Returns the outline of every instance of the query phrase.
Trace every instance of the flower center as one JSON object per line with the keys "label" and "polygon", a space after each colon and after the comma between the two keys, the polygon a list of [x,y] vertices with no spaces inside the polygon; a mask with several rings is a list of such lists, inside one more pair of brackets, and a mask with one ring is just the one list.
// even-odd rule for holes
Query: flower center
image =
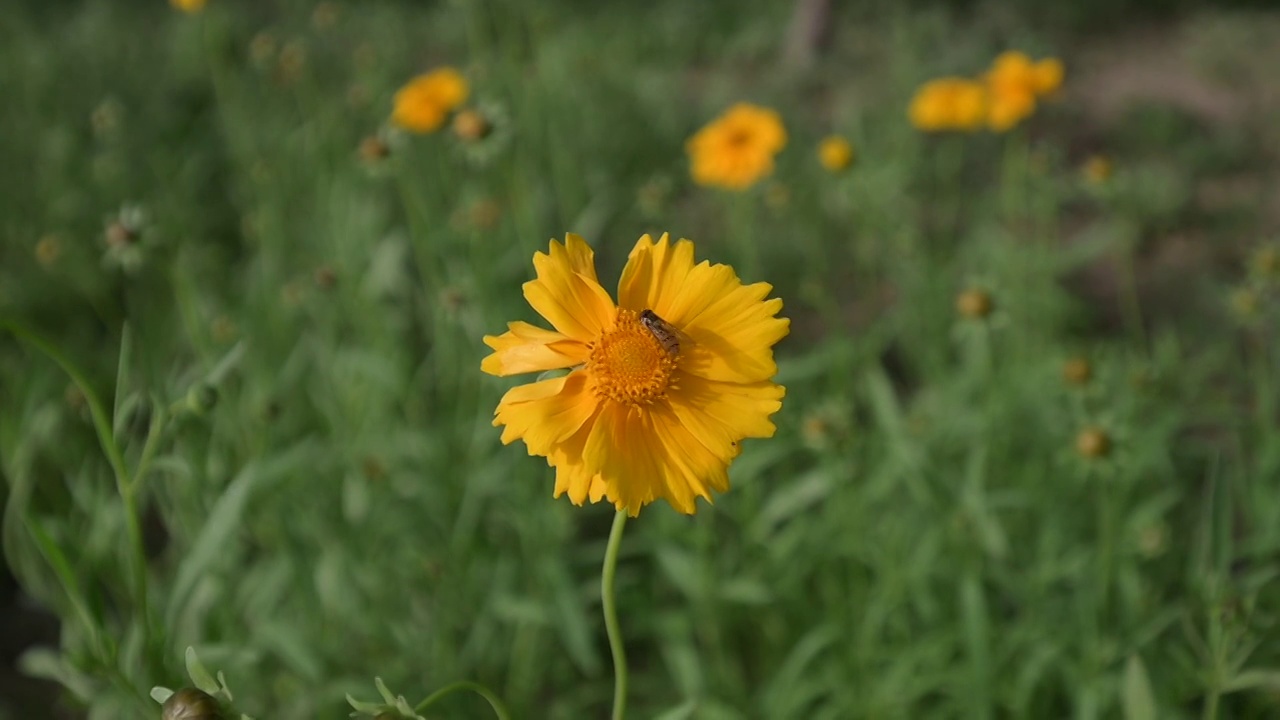
{"label": "flower center", "polygon": [[672,385],[672,373],[675,368],[675,360],[654,335],[639,320],[636,312],[619,308],[613,327],[602,334],[595,343],[587,363],[587,373],[593,378],[596,395],[634,406],[646,405],[665,398],[667,389]]}
{"label": "flower center", "polygon": [[752,138],[752,134],[750,130],[741,127],[732,129],[726,139],[727,144],[732,148],[737,149],[743,148],[749,144]]}

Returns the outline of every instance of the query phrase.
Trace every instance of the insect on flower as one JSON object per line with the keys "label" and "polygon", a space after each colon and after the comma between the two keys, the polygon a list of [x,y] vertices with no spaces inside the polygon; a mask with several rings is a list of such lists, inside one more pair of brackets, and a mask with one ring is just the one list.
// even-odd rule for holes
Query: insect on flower
{"label": "insect on flower", "polygon": [[687,335],[663,319],[650,309],[643,309],[639,315],[639,321],[659,342],[669,355],[674,358],[680,354],[682,344],[687,348],[692,342]]}
{"label": "insect on flower", "polygon": [[[522,286],[528,302],[554,329],[513,321],[505,333],[483,338],[493,353],[482,359],[481,370],[499,377],[564,369],[568,371],[508,389],[495,411],[494,425],[503,427],[502,443],[523,440],[530,454],[544,457],[555,470],[555,496],[568,495],[573,504],[606,501],[633,516],[653,501],[665,500],[680,513],[695,514],[698,500],[729,490],[728,469],[745,438],[772,437],[776,428],[768,417],[779,410],[786,389],[772,381],[777,372],[772,347],[789,332],[789,320],[777,317],[783,301],[768,297],[773,287],[765,282],[744,284],[730,266],[696,261],[692,241],[642,236],[631,252],[619,282],[616,302],[598,281],[592,248],[579,236],[567,233],[564,245],[552,240],[548,252],[533,255],[536,277]],[[687,332],[697,344],[681,338]]]}

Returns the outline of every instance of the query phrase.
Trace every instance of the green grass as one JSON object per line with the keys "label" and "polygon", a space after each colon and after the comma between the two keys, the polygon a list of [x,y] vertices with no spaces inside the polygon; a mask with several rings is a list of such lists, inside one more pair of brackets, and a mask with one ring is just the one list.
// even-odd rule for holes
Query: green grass
{"label": "green grass", "polygon": [[[7,11],[0,42],[0,467],[5,558],[24,590],[62,619],[60,644],[28,651],[21,667],[64,684],[69,703],[94,718],[159,717],[151,686],[185,686],[184,649],[225,674],[240,710],[258,718],[344,718],[347,696],[375,700],[374,676],[414,703],[455,680],[477,680],[503,696],[517,719],[604,717],[613,693],[598,579],[613,508],[553,500],[551,470],[489,424],[507,381],[481,374],[482,338],[516,319],[538,322],[519,291],[546,239],[577,231],[593,244],[609,289],[639,234],[666,231],[696,240],[698,258],[733,264],[744,280],[772,282],[793,330],[777,350],[785,398],[775,439],[748,442],[731,471],[733,489],[690,518],[654,504],[628,525],[617,576],[619,610],[631,665],[631,717],[758,718],[1264,718],[1280,713],[1280,410],[1277,406],[1277,276],[1247,262],[1276,228],[1262,203],[1204,200],[1210,185],[1273,187],[1265,106],[1226,128],[1154,100],[1101,122],[1072,68],[1092,37],[1048,32],[1008,9],[965,16],[932,6],[836,8],[830,47],[803,73],[778,65],[788,3],[613,3],[484,1],[340,4],[337,24],[317,27],[311,2],[212,2],[202,15],[103,0],[61,8],[32,2]],[[1009,46],[1065,58],[1067,94],[1010,135],[924,137],[904,119],[913,88],[934,75],[974,74]],[[503,109],[509,139],[481,164],[446,134],[404,138],[376,168],[358,158],[357,145],[384,124],[395,88],[417,72],[448,63],[466,70],[477,98]],[[774,177],[739,197],[696,187],[687,179],[684,138],[740,98],[778,108],[791,136]],[[136,267],[127,272],[105,251],[104,222],[132,204],[146,211]],[[859,155],[850,173],[831,177],[815,162],[815,142],[830,131],[848,135]],[[996,312],[981,322],[956,315],[955,295],[973,286],[990,292]],[[1085,185],[1078,166],[1094,150],[1113,156],[1118,172],[1102,189]],[[481,698],[455,694],[433,707],[434,717],[487,717]],[[1108,433],[1112,452],[1091,460],[1076,452],[1077,433],[1092,426]],[[1063,362],[1087,356],[1095,372],[1083,388],[1063,382]],[[1227,302],[1230,288],[1249,287],[1259,307],[1243,318]],[[53,710],[0,703],[0,717],[41,717]],[[1230,42],[1198,50],[1230,73]],[[34,252],[44,236],[57,237],[57,259]]]}

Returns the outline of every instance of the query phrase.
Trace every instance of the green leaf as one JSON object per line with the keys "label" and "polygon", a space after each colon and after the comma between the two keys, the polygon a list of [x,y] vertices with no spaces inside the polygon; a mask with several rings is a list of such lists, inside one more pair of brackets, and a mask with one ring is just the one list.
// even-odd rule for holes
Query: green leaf
{"label": "green leaf", "polygon": [[698,706],[696,700],[691,699],[675,707],[662,712],[655,716],[653,720],[686,720],[692,717]]}
{"label": "green leaf", "polygon": [[1147,672],[1140,656],[1134,654],[1129,657],[1125,666],[1122,691],[1123,712],[1125,720],[1157,720],[1157,708]]}
{"label": "green leaf", "polygon": [[100,645],[99,624],[95,615],[91,612],[78,583],[76,574],[62,550],[34,517],[26,517],[24,522],[40,551],[56,575],[74,615],[79,619],[93,647],[100,652],[104,650]]}
{"label": "green leaf", "polygon": [[159,704],[163,705],[174,693],[174,691],[168,688],[157,686],[152,688],[149,694],[152,699]]}
{"label": "green leaf", "polygon": [[[117,431],[125,425],[126,419],[125,415],[138,401],[137,397],[127,393],[127,380],[128,368],[131,361],[132,350],[131,333],[127,320],[121,327],[121,340],[118,358],[116,383],[113,402],[113,426]],[[125,403],[123,398],[128,398],[131,402]]]}
{"label": "green leaf", "polygon": [[817,468],[793,480],[778,485],[778,489],[771,493],[757,515],[754,525],[760,539],[767,540],[776,526],[796,516],[827,498],[832,491],[832,470],[825,468]]}
{"label": "green leaf", "polygon": [[664,544],[657,549],[656,556],[659,566],[670,581],[689,599],[697,599],[701,594],[702,574],[694,557],[689,553],[669,544]]}
{"label": "green leaf", "polygon": [[253,462],[245,466],[218,499],[186,556],[180,564],[167,611],[166,624],[171,627],[184,607],[201,576],[210,570],[216,562],[225,556],[225,549],[240,526],[244,511],[252,495],[260,486],[276,480],[282,474],[307,458],[314,448],[312,443],[302,442],[278,456],[268,464]]}
{"label": "green leaf", "polygon": [[58,651],[47,647],[34,647],[22,653],[17,662],[18,669],[26,676],[49,680],[59,683],[73,695],[83,701],[87,702],[93,699],[96,685],[93,679],[68,663]]}
{"label": "green leaf", "polygon": [[210,695],[216,695],[221,689],[220,684],[200,661],[194,648],[189,646],[186,650],[185,656],[186,668],[189,676],[196,687]]}
{"label": "green leaf", "polygon": [[1280,670],[1262,669],[1244,671],[1236,675],[1226,686],[1226,692],[1234,692],[1242,690],[1264,688],[1280,692]]}
{"label": "green leaf", "polygon": [[795,644],[769,683],[764,695],[763,703],[767,711],[766,715],[773,717],[796,717],[795,713],[801,710],[794,689],[800,682],[812,674],[812,669],[823,653],[840,639],[840,633],[831,625],[822,625],[812,629]]}

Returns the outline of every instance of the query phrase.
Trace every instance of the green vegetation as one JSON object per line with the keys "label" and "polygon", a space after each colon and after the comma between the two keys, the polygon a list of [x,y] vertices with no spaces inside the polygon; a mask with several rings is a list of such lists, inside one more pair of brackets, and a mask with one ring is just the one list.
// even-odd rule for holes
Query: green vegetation
{"label": "green vegetation", "polygon": [[[699,258],[733,265],[745,282],[769,281],[793,328],[776,350],[785,397],[775,439],[746,441],[728,492],[690,517],[657,502],[628,524],[616,578],[634,718],[1262,718],[1280,715],[1280,266],[1275,77],[1280,21],[1273,15],[1198,14],[1158,36],[1052,34],[1002,5],[975,11],[838,3],[813,65],[782,63],[791,3],[375,2],[211,2],[201,13],[103,0],[78,4],[10,3],[0,37],[0,466],[5,560],[22,588],[60,618],[60,641],[25,651],[22,671],[61,682],[70,705],[95,718],[160,717],[152,686],[186,687],[185,648],[226,677],[238,709],[256,718],[345,718],[348,696],[376,703],[375,676],[411,704],[460,679],[484,683],[521,719],[605,717],[614,687],[601,610],[600,571],[613,508],[552,499],[552,470],[489,424],[508,381],[481,374],[482,337],[534,316],[520,293],[548,239],[578,232],[593,245],[607,287],[642,232],[692,238]],[[923,134],[906,120],[914,90],[933,76],[978,74],[1007,48],[1064,60],[1064,91],[1010,133]],[[690,182],[684,140],[739,99],[777,109],[790,136],[773,175],[742,194],[701,188]],[[452,135],[386,133],[393,93],[413,75],[445,64],[460,67],[495,127],[478,149]],[[843,175],[822,169],[816,143],[832,132],[851,139],[857,160]],[[431,707],[431,717],[493,717],[482,697],[454,693]],[[0,699],[0,718],[52,716],[53,708]],[[1109,156],[1113,174],[1092,182],[1081,171],[1091,154]],[[1143,58],[1177,45],[1176,71]]]}

